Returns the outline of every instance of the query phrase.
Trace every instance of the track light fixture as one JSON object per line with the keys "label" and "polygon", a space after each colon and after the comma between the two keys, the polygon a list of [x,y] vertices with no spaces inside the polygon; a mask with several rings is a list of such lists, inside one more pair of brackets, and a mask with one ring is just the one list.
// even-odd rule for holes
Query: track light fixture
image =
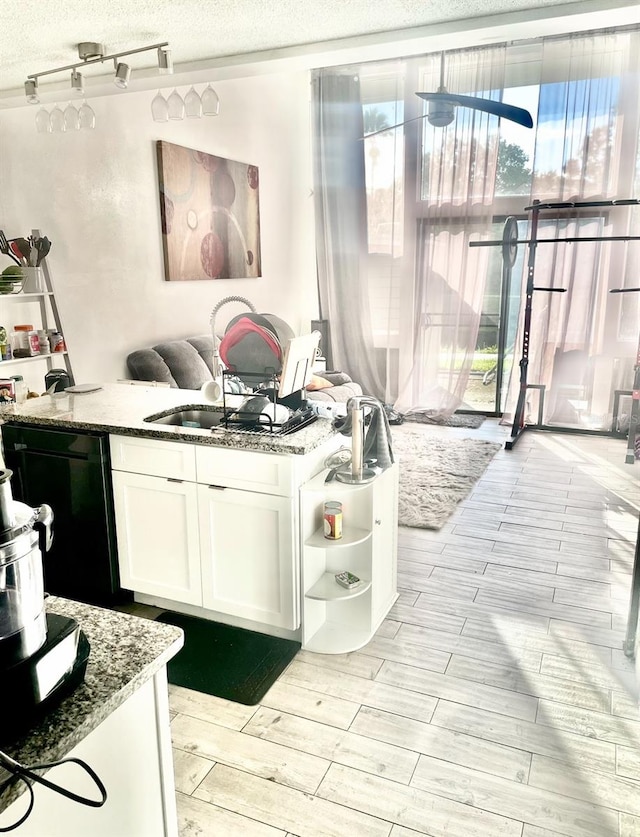
{"label": "track light fixture", "polygon": [[161,74],[173,74],[173,61],[171,52],[171,48],[158,48],[158,66]]}
{"label": "track light fixture", "polygon": [[114,84],[121,89],[126,89],[128,86],[131,74],[131,69],[128,64],[121,62],[116,62],[116,72],[114,80]]}
{"label": "track light fixture", "polygon": [[78,93],[83,93],[82,73],[78,72],[77,68],[112,60],[116,71],[114,81],[119,88],[126,89],[129,83],[131,73],[131,69],[129,65],[118,60],[122,57],[153,50],[157,50],[158,58],[158,66],[161,73],[171,73],[173,69],[171,51],[167,42],[158,43],[147,46],[107,55],[105,46],[97,42],[82,42],[77,45],[80,61],[69,65],[28,75],[25,84],[25,92],[27,99],[30,103],[38,103],[38,79],[43,76],[72,70],[71,83],[72,89]]}
{"label": "track light fixture", "polygon": [[84,92],[84,89],[82,73],[74,69],[71,73],[71,86],[73,91],[81,96]]}
{"label": "track light fixture", "polygon": [[39,99],[37,91],[38,84],[36,79],[29,79],[24,84],[25,88],[25,92],[27,99],[28,103],[34,104],[39,103]]}

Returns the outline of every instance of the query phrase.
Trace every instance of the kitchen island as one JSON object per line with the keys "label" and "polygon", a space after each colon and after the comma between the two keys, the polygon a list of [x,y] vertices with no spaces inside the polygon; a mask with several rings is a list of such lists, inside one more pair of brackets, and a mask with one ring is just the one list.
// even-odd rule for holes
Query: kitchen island
{"label": "kitchen island", "polygon": [[[134,592],[136,601],[293,639],[300,639],[300,599],[299,488],[323,468],[326,456],[345,441],[323,417],[287,435],[229,429],[219,425],[210,429],[150,422],[144,419],[162,417],[176,407],[193,408],[203,404],[201,392],[139,385],[104,384],[92,392],[73,394],[63,392],[0,408],[0,420],[20,432],[12,434],[12,450],[4,449],[8,467],[17,471],[14,486],[37,485],[38,494],[17,497],[35,506],[46,501],[56,514],[56,498],[80,505],[82,495],[94,492],[98,479],[84,478],[77,460],[84,440],[76,434],[102,434],[106,439],[104,487],[109,507],[103,529],[109,533],[109,516],[113,519],[120,587]],[[75,486],[49,485],[47,471],[55,450],[63,450],[70,467],[60,466],[56,472]],[[68,540],[80,534],[75,509],[64,509]],[[74,566],[68,576],[90,582],[90,567]],[[34,437],[47,435],[48,450],[39,452]],[[72,593],[54,591],[81,600],[84,592],[75,587]],[[207,405],[221,412],[223,405]]]}
{"label": "kitchen island", "polygon": [[[175,627],[51,596],[46,601],[47,611],[76,619],[89,640],[91,648],[84,682],[26,733],[16,738],[11,734],[11,718],[3,718],[0,749],[24,765],[47,763],[71,756],[82,758],[95,770],[107,788],[108,798],[103,808],[87,808],[37,785],[35,806],[30,818],[15,832],[26,837],[87,837],[150,837],[178,835],[170,741],[166,664],[183,646],[182,631]],[[5,828],[25,813],[28,801],[22,782],[11,784],[0,796],[0,828]],[[46,772],[47,778],[95,799],[99,796],[93,784],[78,767],[67,765]],[[0,768],[0,782],[7,777]]]}
{"label": "kitchen island", "polygon": [[[104,482],[111,497],[117,544],[117,561],[121,588],[133,592],[136,602],[301,642],[305,647],[324,653],[344,653],[366,645],[396,598],[397,465],[376,476],[373,482],[353,486],[327,481],[326,457],[341,446],[350,447],[351,439],[338,433],[329,419],[321,418],[289,434],[172,425],[144,420],[166,416],[177,407],[196,408],[203,403],[201,392],[134,385],[106,384],[95,391],[81,394],[60,393],[0,408],[0,420],[25,430],[13,453],[18,466],[26,457],[32,427],[61,434],[102,433],[108,437],[108,476]],[[332,545],[323,536],[323,502],[337,499],[344,503],[345,537]],[[334,577],[343,569],[354,573],[363,583],[345,593]],[[46,501],[56,514],[55,493],[26,499],[32,506]],[[69,437],[59,442],[73,457],[83,441]],[[46,482],[44,456],[40,481]],[[91,573],[91,567],[82,565],[81,574]]]}

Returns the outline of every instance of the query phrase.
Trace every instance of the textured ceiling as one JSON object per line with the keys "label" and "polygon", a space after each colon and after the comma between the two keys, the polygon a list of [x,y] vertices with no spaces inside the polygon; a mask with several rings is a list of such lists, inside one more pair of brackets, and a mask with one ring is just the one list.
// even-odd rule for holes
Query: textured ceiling
{"label": "textured ceiling", "polygon": [[[76,62],[78,58],[76,44],[81,41],[98,41],[104,43],[109,53],[169,40],[175,65],[242,54],[425,26],[468,18],[563,5],[591,6],[579,0],[107,0],[65,0],[1,0],[4,25],[0,30],[0,92],[21,88],[26,75]],[[131,59],[133,69],[154,67],[155,53],[151,52]],[[86,73],[107,72],[103,64]],[[62,75],[51,78],[61,82]]]}

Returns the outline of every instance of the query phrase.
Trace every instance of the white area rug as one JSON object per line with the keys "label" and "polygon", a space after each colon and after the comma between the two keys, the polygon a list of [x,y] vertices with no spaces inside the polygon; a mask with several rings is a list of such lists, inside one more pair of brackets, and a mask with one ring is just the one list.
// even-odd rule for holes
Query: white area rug
{"label": "white area rug", "polygon": [[430,434],[428,428],[402,425],[392,427],[392,447],[399,466],[399,525],[417,528],[440,529],[462,500],[467,496],[476,481],[480,478],[490,461],[501,446],[495,443],[467,438],[459,438]]}

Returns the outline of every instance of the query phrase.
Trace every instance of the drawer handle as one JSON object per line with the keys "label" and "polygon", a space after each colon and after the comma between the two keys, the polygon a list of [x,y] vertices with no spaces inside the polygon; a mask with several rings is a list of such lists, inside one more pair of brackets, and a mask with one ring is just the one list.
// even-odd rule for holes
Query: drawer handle
{"label": "drawer handle", "polygon": [[182,484],[183,482],[183,480],[176,478],[167,478],[167,481],[173,483]]}
{"label": "drawer handle", "polygon": [[209,489],[222,491],[226,489],[226,486],[223,486],[211,484],[207,486]]}
{"label": "drawer handle", "polygon": [[375,519],[375,524],[377,525],[381,525],[382,522],[381,519]]}

